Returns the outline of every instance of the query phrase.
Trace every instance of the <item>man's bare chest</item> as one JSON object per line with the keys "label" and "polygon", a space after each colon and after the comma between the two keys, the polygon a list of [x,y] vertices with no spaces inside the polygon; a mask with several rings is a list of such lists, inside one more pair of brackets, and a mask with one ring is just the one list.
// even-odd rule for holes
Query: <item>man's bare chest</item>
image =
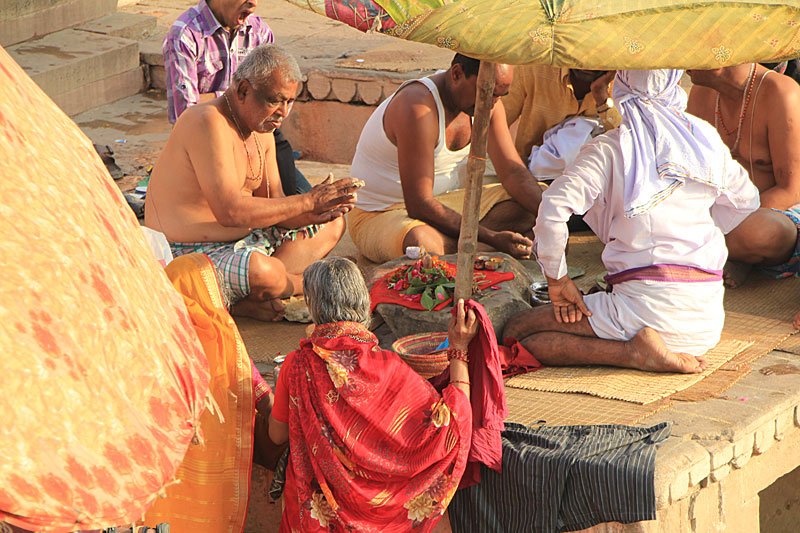
{"label": "man's bare chest", "polygon": [[453,120],[445,129],[445,141],[447,149],[451,151],[456,151],[465,147],[470,142],[472,130],[470,117],[463,115]]}

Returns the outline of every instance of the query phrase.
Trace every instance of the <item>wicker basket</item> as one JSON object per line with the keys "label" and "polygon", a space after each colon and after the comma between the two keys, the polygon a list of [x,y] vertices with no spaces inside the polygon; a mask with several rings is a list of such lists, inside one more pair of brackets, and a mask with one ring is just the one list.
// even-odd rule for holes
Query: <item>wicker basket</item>
{"label": "wicker basket", "polygon": [[447,357],[446,350],[434,351],[448,337],[446,332],[439,333],[423,333],[407,336],[396,340],[392,345],[393,351],[397,352],[405,362],[425,379],[439,375],[449,364]]}

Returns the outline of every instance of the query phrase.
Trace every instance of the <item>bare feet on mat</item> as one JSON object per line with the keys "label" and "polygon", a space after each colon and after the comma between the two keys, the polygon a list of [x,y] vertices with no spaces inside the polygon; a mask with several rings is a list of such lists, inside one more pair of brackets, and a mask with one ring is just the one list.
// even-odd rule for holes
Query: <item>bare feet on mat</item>
{"label": "bare feet on mat", "polygon": [[632,353],[633,366],[643,370],[661,372],[692,373],[701,373],[707,366],[707,361],[701,357],[695,357],[689,354],[673,352],[667,349],[658,333],[650,328],[643,328],[628,343]]}
{"label": "bare feet on mat", "polygon": [[724,285],[728,288],[738,288],[744,284],[752,268],[751,264],[728,260],[723,268],[723,277]]}
{"label": "bare feet on mat", "polygon": [[255,301],[247,298],[238,302],[231,307],[231,314],[235,316],[243,316],[265,321],[279,321],[283,319],[286,307],[284,303],[279,299],[274,299],[263,301]]}

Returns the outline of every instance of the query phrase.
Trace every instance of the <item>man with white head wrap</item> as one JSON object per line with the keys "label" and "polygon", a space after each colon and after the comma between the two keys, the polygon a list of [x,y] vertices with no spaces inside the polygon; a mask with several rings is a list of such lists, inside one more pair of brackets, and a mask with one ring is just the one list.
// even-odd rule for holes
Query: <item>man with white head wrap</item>
{"label": "man with white head wrap", "polygon": [[[542,363],[551,365],[600,364],[669,372],[700,373],[706,366],[701,356],[718,342],[724,321],[722,271],[727,255],[724,236],[760,204],[758,192],[710,124],[685,113],[687,95],[678,85],[682,72],[675,70],[619,71],[614,82],[613,99],[623,115],[621,126],[588,142],[576,159],[543,195],[535,229],[535,253],[548,281],[552,305],[535,308],[509,321],[503,335],[520,340]],[[583,296],[568,276],[564,250],[568,237],[566,222],[572,214],[585,214],[584,220],[606,245],[602,257],[608,272],[609,292]]]}

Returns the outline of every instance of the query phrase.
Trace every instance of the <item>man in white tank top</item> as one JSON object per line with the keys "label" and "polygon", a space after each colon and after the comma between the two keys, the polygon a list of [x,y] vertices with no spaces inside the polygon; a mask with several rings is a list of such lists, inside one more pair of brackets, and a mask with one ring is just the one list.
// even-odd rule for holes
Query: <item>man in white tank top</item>
{"label": "man in white tank top", "polygon": [[[434,254],[454,253],[461,222],[460,212],[464,195],[463,182],[471,135],[479,62],[457,53],[450,68],[426,78],[408,82],[379,106],[362,130],[350,174],[366,182],[358,196],[357,207],[347,216],[351,237],[361,252],[372,261],[383,262],[402,255],[407,246],[419,246]],[[541,189],[515,150],[500,97],[507,93],[513,78],[512,67],[497,64],[494,99],[489,128],[488,154],[501,182],[484,186],[481,198],[478,240],[488,246],[519,258],[530,256],[532,244],[532,228],[541,198]]]}

